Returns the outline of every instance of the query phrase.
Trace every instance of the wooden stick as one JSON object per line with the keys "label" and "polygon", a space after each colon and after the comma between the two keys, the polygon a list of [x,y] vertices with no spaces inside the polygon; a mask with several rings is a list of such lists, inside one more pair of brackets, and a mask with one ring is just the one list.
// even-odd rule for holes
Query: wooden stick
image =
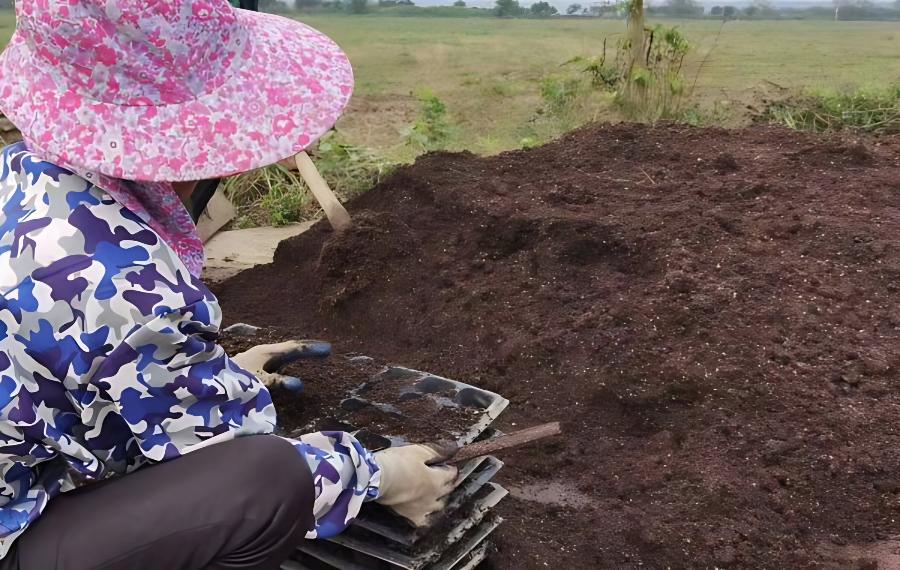
{"label": "wooden stick", "polygon": [[530,443],[545,438],[562,434],[560,422],[553,422],[514,432],[497,438],[474,443],[463,447],[451,458],[446,463],[455,464],[474,458]]}
{"label": "wooden stick", "polygon": [[345,229],[351,225],[350,216],[321,175],[307,153],[303,151],[295,156],[295,161],[301,175],[325,213],[333,229],[339,231]]}

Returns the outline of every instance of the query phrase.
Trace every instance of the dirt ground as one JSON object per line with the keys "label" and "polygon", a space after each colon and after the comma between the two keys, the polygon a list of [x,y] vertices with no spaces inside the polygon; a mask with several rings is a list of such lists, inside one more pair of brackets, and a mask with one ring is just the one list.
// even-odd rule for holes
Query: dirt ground
{"label": "dirt ground", "polygon": [[252,269],[216,286],[227,321],[278,327],[279,334],[330,339],[338,351],[363,353],[499,391],[512,401],[499,426],[510,429],[552,420],[565,421],[566,437],[508,456],[500,479],[513,493],[500,507],[506,520],[488,566],[497,570],[552,568],[887,568],[900,532],[900,303],[900,138],[855,140],[803,135],[768,126],[739,131],[609,125],[580,130],[546,147],[485,158],[464,154],[429,154],[349,205],[356,226],[339,236],[322,224],[278,247],[274,264]]}

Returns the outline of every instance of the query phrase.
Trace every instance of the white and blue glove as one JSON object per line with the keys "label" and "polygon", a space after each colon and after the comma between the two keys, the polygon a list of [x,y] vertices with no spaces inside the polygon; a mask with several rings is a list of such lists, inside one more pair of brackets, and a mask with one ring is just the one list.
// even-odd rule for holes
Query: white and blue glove
{"label": "white and blue glove", "polygon": [[240,367],[253,374],[267,387],[279,386],[294,392],[302,392],[304,383],[298,378],[279,374],[278,370],[284,366],[303,358],[323,358],[329,356],[331,352],[331,347],[329,343],[318,341],[305,340],[301,341],[290,341],[274,344],[258,345],[231,358]]}

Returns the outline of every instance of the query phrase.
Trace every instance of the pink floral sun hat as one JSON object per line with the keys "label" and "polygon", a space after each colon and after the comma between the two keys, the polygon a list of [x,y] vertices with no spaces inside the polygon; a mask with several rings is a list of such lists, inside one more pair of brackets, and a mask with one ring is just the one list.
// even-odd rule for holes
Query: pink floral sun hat
{"label": "pink floral sun hat", "polygon": [[270,164],[300,152],[332,127],[350,99],[354,77],[347,57],[331,39],[305,25],[286,18],[234,9],[226,0],[16,0],[17,29],[8,47],[0,56],[0,109],[23,133],[32,150],[51,162],[116,178],[144,181],[179,181],[218,178]]}

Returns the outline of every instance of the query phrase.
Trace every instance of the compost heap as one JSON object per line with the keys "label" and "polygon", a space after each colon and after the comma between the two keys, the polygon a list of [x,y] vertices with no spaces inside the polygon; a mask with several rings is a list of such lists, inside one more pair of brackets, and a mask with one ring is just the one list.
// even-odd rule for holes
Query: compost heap
{"label": "compost heap", "polygon": [[227,320],[274,327],[285,336],[331,339],[338,351],[364,353],[494,390],[513,401],[499,425],[506,431],[551,420],[564,420],[566,435],[554,442],[506,454],[501,480],[514,494],[500,506],[505,518],[490,565],[496,569],[668,567],[872,568],[900,530],[900,330],[900,138],[812,137],[769,126],[733,131],[667,126],[589,126],[542,148],[482,158],[466,153],[427,155],[348,205],[355,226],[338,236],[324,223],[278,247],[275,263],[250,270],[216,286]]}

